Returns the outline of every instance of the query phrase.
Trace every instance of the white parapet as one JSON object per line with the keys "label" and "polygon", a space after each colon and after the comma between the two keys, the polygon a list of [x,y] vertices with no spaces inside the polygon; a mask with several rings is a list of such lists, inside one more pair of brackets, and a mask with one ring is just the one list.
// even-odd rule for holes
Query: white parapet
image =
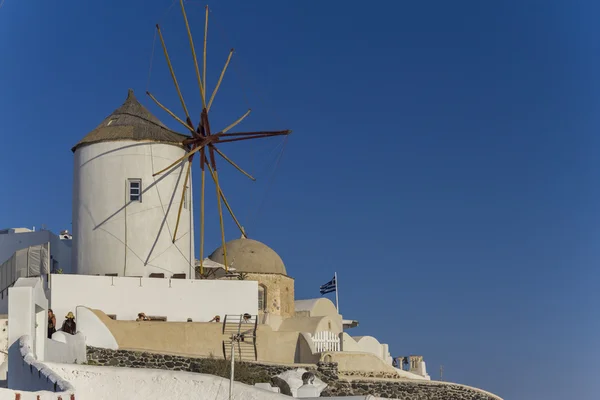
{"label": "white parapet", "polygon": [[241,280],[201,280],[145,278],[70,275],[51,275],[50,302],[56,316],[59,327],[68,311],[75,312],[78,306],[99,310],[119,320],[135,320],[138,313],[143,312],[148,316],[161,317],[171,322],[185,322],[190,318],[195,322],[209,322],[215,315],[238,314],[248,313],[252,315],[258,314],[258,285],[257,281]]}

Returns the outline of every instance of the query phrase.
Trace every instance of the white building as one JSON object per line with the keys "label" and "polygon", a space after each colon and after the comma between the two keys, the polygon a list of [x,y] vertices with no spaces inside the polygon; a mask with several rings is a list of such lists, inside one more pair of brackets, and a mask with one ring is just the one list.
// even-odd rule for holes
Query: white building
{"label": "white building", "polygon": [[[171,131],[137,101],[131,89],[125,103],[111,114],[95,129],[74,146],[73,219],[73,265],[76,273],[87,275],[107,275],[147,277],[151,274],[164,274],[164,278],[183,273],[188,278],[193,277],[194,265],[194,249],[191,177],[185,182],[185,164],[179,164],[170,171],[154,177],[153,175],[187,153],[181,142],[186,136]],[[173,237],[182,191],[188,185],[176,239],[173,244]]]}
{"label": "white building", "polygon": [[[0,364],[0,383],[8,370],[8,389],[0,389],[0,398],[47,399],[76,398],[220,398],[225,398],[221,378],[181,372],[78,365],[88,360],[87,345],[108,350],[139,351],[196,358],[231,357],[235,353],[238,360],[288,366],[327,363],[335,365],[340,379],[385,379],[420,386],[430,380],[422,356],[410,356],[410,370],[395,369],[388,345],[371,336],[350,336],[346,331],[359,322],[344,318],[327,298],[296,300],[294,282],[280,256],[265,244],[244,237],[226,243],[230,266],[225,274],[223,247],[217,249],[204,260],[202,270],[195,271],[191,177],[185,182],[184,163],[157,177],[152,175],[185,155],[184,136],[168,129],[136,100],[131,89],[125,102],[74,147],[73,224],[73,250],[69,233],[63,230],[59,236],[45,230],[38,232],[23,228],[0,230],[0,314],[8,312],[8,327],[0,315],[0,349],[7,348],[8,360]],[[265,390],[233,384],[234,396],[244,399],[283,399],[268,382]],[[78,327],[74,335],[59,330],[64,320],[72,312]],[[182,191],[186,185],[190,189],[184,203],[175,242],[173,237]],[[48,309],[53,308],[57,332],[48,331]],[[135,321],[142,311],[150,320]],[[238,334],[237,350],[232,342],[234,332]],[[293,393],[300,395],[300,383]]]}
{"label": "white building", "polygon": [[19,250],[25,249],[32,246],[36,246],[48,243],[50,251],[50,270],[55,272],[61,270],[65,273],[72,273],[71,262],[71,235],[66,231],[61,231],[61,235],[56,235],[50,231],[44,229],[37,231],[33,229],[23,228],[10,228],[0,230],[0,265],[8,260]]}

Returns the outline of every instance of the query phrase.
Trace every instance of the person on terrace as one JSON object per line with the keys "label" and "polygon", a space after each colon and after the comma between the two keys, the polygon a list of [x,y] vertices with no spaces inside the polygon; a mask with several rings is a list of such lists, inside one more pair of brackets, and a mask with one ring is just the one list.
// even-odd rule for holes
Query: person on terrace
{"label": "person on terrace", "polygon": [[150,318],[145,315],[146,314],[142,312],[138,314],[138,319],[137,317],[136,321],[150,321]]}
{"label": "person on terrace", "polygon": [[48,338],[51,338],[52,336],[56,331],[56,318],[54,314],[52,309],[48,309]]}
{"label": "person on terrace", "polygon": [[64,321],[61,329],[63,332],[68,333],[72,335],[76,335],[76,325],[75,318],[72,312],[70,312],[65,316],[66,320]]}

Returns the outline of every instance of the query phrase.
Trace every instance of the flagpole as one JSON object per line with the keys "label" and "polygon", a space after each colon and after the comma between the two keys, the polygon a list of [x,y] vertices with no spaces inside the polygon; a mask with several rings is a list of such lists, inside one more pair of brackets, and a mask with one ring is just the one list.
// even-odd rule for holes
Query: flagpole
{"label": "flagpole", "polygon": [[336,302],[336,306],[337,312],[339,315],[339,305],[338,288],[338,283],[337,272],[334,272],[335,284]]}

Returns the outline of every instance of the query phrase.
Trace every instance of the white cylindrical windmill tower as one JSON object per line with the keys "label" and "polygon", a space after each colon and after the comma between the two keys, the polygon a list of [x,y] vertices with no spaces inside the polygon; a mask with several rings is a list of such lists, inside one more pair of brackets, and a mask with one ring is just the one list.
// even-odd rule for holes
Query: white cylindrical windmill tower
{"label": "white cylindrical windmill tower", "polygon": [[[185,182],[186,171],[184,162],[166,173],[153,177],[153,173],[159,171],[187,153],[181,141],[187,137],[170,130],[138,102],[130,89],[125,103],[111,114],[95,129],[74,146],[73,219],[73,265],[77,274],[92,275],[109,275],[146,277],[152,274],[162,274],[166,277],[184,273],[187,278],[194,277],[194,251],[191,177]],[[175,240],[172,242],[183,188],[188,185]]]}

